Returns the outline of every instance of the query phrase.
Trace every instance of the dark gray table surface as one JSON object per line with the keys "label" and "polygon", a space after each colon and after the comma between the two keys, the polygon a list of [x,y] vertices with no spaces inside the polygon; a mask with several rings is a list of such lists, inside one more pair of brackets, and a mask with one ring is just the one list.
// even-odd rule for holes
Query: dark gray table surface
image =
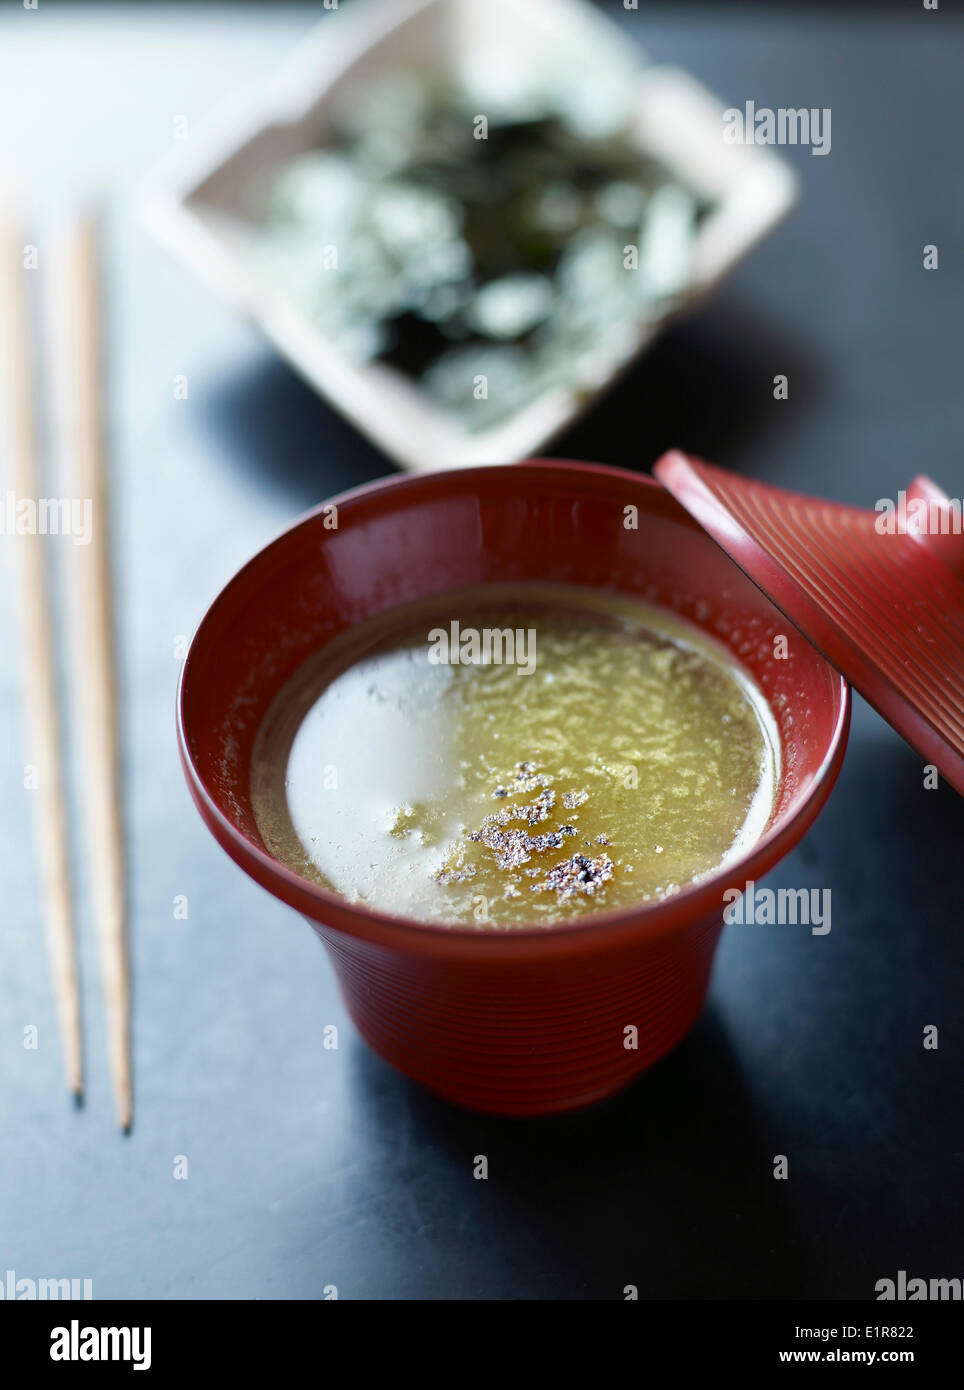
{"label": "dark gray table surface", "polygon": [[[873,1297],[875,1281],[903,1269],[929,1278],[962,1274],[962,935],[959,883],[964,804],[950,789],[923,790],[921,759],[858,698],[844,772],[823,817],[769,883],[832,888],[832,933],[821,939],[787,926],[725,932],[707,1010],[686,1043],[620,1098],[590,1112],[548,1122],[491,1120],[454,1111],[393,1073],[353,1035],[322,949],[304,924],[244,877],[205,832],[183,786],[172,736],[177,644],[236,566],[299,511],[346,486],[390,472],[390,465],[134,226],[124,201],[136,177],[169,147],[176,115],[195,123],[236,86],[265,77],[319,14],[315,7],[68,7],[45,3],[34,13],[11,3],[0,13],[0,128],[5,156],[32,189],[40,248],[58,203],[87,193],[110,194],[110,391],[135,998],[136,1128],[126,1141],[113,1126],[88,894],[80,899],[89,1101],[80,1113],[66,1102],[45,959],[22,755],[15,626],[5,580],[0,633],[0,1275],[92,1277],[96,1297],[308,1298],[335,1284],[342,1298],[617,1298],[629,1283],[644,1297]],[[867,505],[928,470],[956,497],[964,491],[961,365],[964,26],[948,4],[932,15],[911,3],[901,7],[645,6],[618,19],[658,58],[683,64],[734,104],[831,106],[831,155],[788,151],[805,184],[800,210],[697,315],[668,333],[623,387],[556,446],[560,454],[643,468],[674,443],[764,479]],[[940,271],[922,270],[924,244],[939,244]],[[789,374],[789,401],[772,400],[772,376]],[[773,1155],[788,1155],[790,1180],[773,1181]],[[489,1155],[489,1181],[473,1180],[473,1155]],[[327,1023],[340,1025],[341,1049],[322,1049]],[[924,1025],[939,1025],[940,1050],[923,1050]],[[22,1047],[27,1024],[40,1027],[39,1050]],[[173,399],[176,374],[188,376],[189,399]],[[175,1156],[188,1156],[189,1180],[174,1180]],[[188,920],[173,917],[178,894],[189,898]]]}

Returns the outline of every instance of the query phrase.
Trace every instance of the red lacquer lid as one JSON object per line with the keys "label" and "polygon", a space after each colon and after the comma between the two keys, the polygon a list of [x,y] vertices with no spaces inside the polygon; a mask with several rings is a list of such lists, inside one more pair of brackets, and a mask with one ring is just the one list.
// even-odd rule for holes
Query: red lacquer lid
{"label": "red lacquer lid", "polygon": [[761,483],[672,450],[653,469],[658,479],[762,590],[857,689],[959,793],[964,794],[964,542],[960,502],[953,502],[929,479],[919,475],[888,505],[872,510],[825,501]]}

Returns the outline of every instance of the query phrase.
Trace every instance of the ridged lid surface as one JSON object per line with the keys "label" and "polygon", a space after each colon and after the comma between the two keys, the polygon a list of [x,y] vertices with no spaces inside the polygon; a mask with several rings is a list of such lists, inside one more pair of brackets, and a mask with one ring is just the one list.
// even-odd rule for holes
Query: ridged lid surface
{"label": "ridged lid surface", "polygon": [[887,507],[871,510],[826,501],[774,487],[673,451],[658,461],[655,476],[787,616],[878,711],[959,793],[964,794],[964,538],[959,501],[952,502],[928,477],[917,477]]}

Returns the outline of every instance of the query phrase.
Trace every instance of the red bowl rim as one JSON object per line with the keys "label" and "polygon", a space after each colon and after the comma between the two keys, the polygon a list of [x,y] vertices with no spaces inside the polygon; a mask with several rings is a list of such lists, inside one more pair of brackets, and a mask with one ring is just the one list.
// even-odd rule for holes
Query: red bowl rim
{"label": "red bowl rim", "polygon": [[[426,922],[361,906],[293,872],[251,841],[225,815],[210,794],[192,758],[185,718],[186,693],[194,657],[208,622],[240,578],[333,503],[339,508],[380,494],[412,487],[443,486],[456,477],[463,481],[497,470],[506,472],[505,465],[480,465],[451,471],[389,476],[345,491],[306,511],[285,527],[230,578],[207,609],[196,630],[182,668],[177,691],[176,723],[180,757],[191,795],[207,827],[227,853],[245,872],[273,895],[317,923],[375,943],[434,953],[446,949],[490,955],[502,951],[517,953],[552,947],[609,941],[633,933],[653,939],[670,934],[717,911],[723,914],[723,884],[758,879],[790,851],[816,819],[835,783],[846,748],[851,706],[849,685],[817,649],[813,650],[837,675],[839,698],[837,718],[822,761],[796,811],[772,825],[742,858],[661,900],[588,915],[573,922],[515,927],[505,931],[482,931],[472,925]],[[652,477],[612,466],[570,460],[534,459],[513,465],[508,475],[532,468],[607,477],[666,492]],[[708,543],[718,544],[705,532]]]}

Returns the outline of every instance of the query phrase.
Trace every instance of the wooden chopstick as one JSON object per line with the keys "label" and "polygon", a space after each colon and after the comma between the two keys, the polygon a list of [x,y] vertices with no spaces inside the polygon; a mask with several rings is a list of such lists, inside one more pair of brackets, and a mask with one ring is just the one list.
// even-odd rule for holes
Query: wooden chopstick
{"label": "wooden chopstick", "polygon": [[62,444],[74,496],[91,499],[92,529],[90,545],[74,547],[75,591],[72,674],[76,690],[84,770],[80,791],[91,866],[91,882],[108,1037],[108,1050],[118,1124],[129,1134],[132,1121],[132,1085],[130,1051],[130,993],[125,876],[109,527],[109,495],[101,377],[102,332],[98,253],[98,223],[93,217],[79,219],[67,230],[63,264],[63,296],[58,305],[63,361],[59,372]]}
{"label": "wooden chopstick", "polygon": [[[58,1019],[66,1080],[78,1104],[83,1098],[82,1042],[76,947],[70,878],[66,807],[62,775],[63,748],[58,703],[52,615],[43,535],[26,534],[7,539],[19,551],[22,611],[24,702],[28,730],[29,758],[37,770],[35,822],[44,904],[48,959]],[[9,432],[10,483],[18,500],[29,499],[36,503],[41,496],[28,276],[36,273],[24,267],[25,239],[8,216],[0,224],[0,330],[3,334],[3,393]]]}

